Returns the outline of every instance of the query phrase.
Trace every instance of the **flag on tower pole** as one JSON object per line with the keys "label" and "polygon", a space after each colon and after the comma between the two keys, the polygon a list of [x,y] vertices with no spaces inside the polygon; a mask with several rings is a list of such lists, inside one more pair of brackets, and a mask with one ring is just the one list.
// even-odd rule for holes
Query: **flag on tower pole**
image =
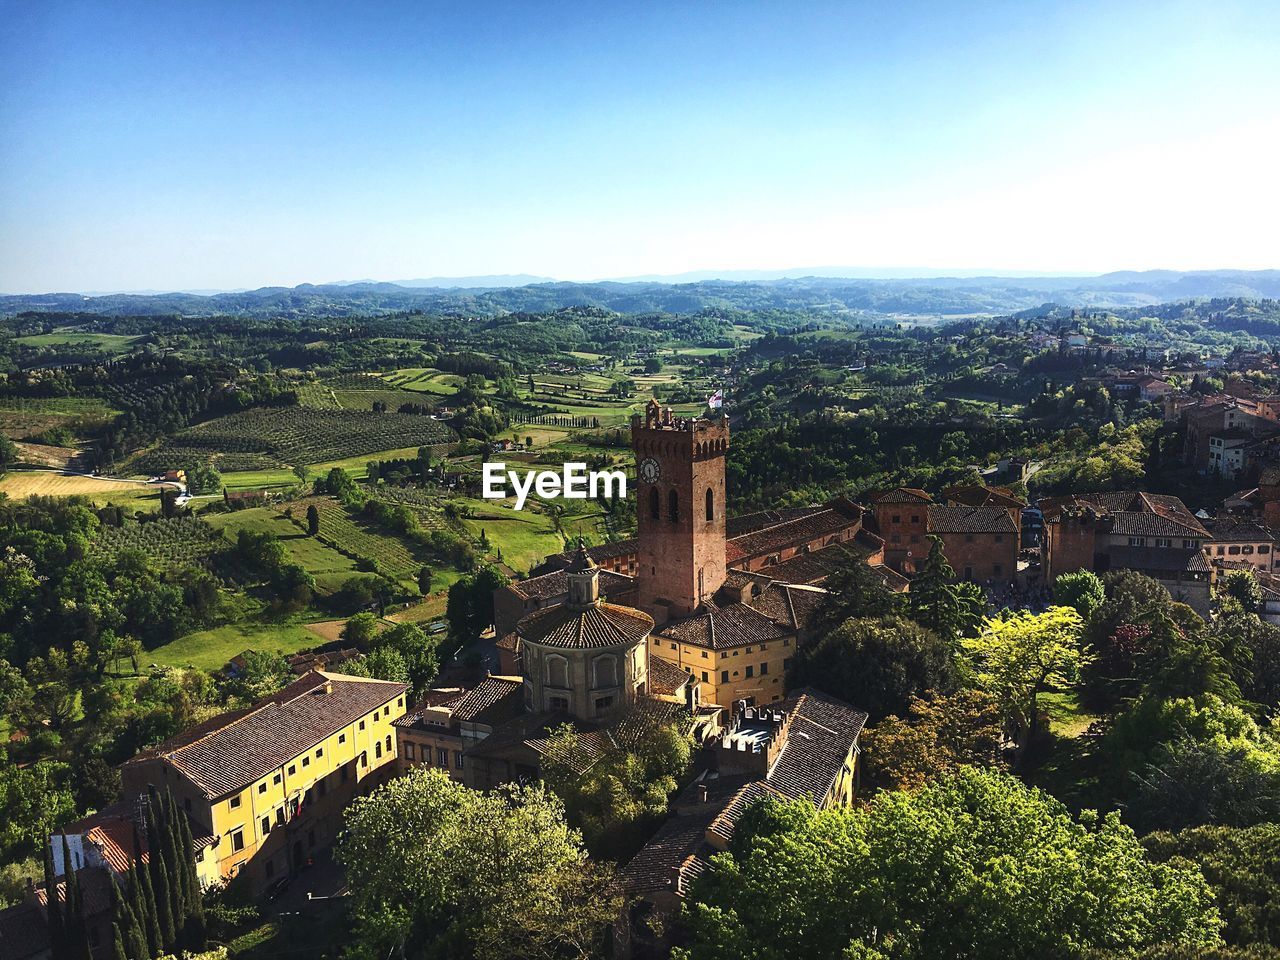
{"label": "flag on tower pole", "polygon": [[724,398],[722,390],[718,390],[710,396],[707,401],[708,407],[712,409],[719,409],[722,407]]}

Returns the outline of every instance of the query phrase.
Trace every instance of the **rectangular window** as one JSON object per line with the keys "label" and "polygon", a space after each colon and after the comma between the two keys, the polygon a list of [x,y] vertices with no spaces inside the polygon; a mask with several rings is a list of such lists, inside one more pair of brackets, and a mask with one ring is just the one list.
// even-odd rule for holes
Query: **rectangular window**
{"label": "rectangular window", "polygon": [[896,515],[891,515],[891,523],[901,523],[901,515],[894,514]]}
{"label": "rectangular window", "polygon": [[365,720],[361,719],[358,726],[360,730],[364,730],[366,725]]}
{"label": "rectangular window", "polygon": [[270,833],[271,829],[271,821],[269,817],[263,817],[261,823],[261,831],[264,836]]}
{"label": "rectangular window", "polygon": [[729,683],[729,673],[726,669],[725,671],[721,671],[721,683]]}
{"label": "rectangular window", "polygon": [[1270,549],[1268,545],[1259,545],[1256,552],[1260,555],[1266,555],[1270,553]]}
{"label": "rectangular window", "polygon": [[322,757],[324,752],[323,747],[319,747],[321,748],[317,748],[315,755],[318,758]]}
{"label": "rectangular window", "polygon": [[338,739],[338,743],[343,745],[346,741],[346,733],[340,733]]}
{"label": "rectangular window", "polygon": [[438,747],[437,751],[438,767],[447,768],[449,760],[449,751],[442,747]]}
{"label": "rectangular window", "polygon": [[709,656],[708,655],[707,651],[703,650],[702,652],[701,650],[701,658],[705,659]]}
{"label": "rectangular window", "polygon": [[277,785],[281,784],[282,780],[282,776],[279,772],[273,775],[273,783]]}
{"label": "rectangular window", "polygon": [[454,751],[454,762],[455,768],[459,770],[463,769],[464,760],[462,751]]}
{"label": "rectangular window", "polygon": [[754,667],[750,665],[745,667],[745,678],[752,678],[754,675]]}
{"label": "rectangular window", "polygon": [[709,676],[707,671],[701,671],[701,682],[709,682]]}
{"label": "rectangular window", "polygon": [[768,675],[768,662],[762,662],[760,665],[760,675],[763,676]]}
{"label": "rectangular window", "polygon": [[285,820],[285,807],[280,807],[275,810],[275,820],[277,824],[283,824]]}
{"label": "rectangular window", "polygon": [[258,785],[258,791],[261,795],[261,793],[265,793],[267,789],[267,785],[265,781]]}
{"label": "rectangular window", "polygon": [[291,776],[296,774],[296,769],[297,769],[295,764],[291,764],[288,768],[288,774]]}
{"label": "rectangular window", "polygon": [[230,798],[229,807],[232,809],[239,808],[241,805],[241,795],[237,795]]}
{"label": "rectangular window", "polygon": [[233,851],[237,852],[243,850],[245,846],[244,838],[242,829],[237,829],[232,834],[232,845]]}
{"label": "rectangular window", "polygon": [[306,756],[302,758],[302,765],[304,768],[310,765],[310,756]]}
{"label": "rectangular window", "polygon": [[409,760],[413,760],[415,757],[415,748],[413,742],[406,742],[404,749],[404,756]]}

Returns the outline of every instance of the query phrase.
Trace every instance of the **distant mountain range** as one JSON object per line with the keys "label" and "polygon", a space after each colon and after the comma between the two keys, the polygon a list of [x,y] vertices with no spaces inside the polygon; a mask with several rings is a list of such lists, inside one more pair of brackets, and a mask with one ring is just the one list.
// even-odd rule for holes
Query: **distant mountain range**
{"label": "distant mountain range", "polygon": [[1207,271],[1122,271],[1094,277],[1066,276],[1020,277],[989,276],[889,278],[806,277],[700,278],[682,282],[654,279],[573,283],[519,275],[426,279],[395,283],[367,281],[209,293],[117,294],[89,295],[74,293],[0,296],[0,316],[26,312],[76,312],[112,315],[222,315],[312,317],[391,313],[409,310],[484,315],[516,311],[545,311],[571,306],[597,306],[627,313],[655,312],[686,313],[709,308],[816,311],[832,314],[938,316],[1012,313],[1052,302],[1072,307],[1139,307],[1162,302],[1219,297],[1280,298],[1280,271],[1211,270]]}

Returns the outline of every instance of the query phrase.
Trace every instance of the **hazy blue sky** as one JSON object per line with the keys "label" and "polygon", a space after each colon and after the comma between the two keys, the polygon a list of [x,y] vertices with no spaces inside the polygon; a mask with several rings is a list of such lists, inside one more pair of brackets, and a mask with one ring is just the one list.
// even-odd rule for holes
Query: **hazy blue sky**
{"label": "hazy blue sky", "polygon": [[1069,272],[1151,268],[1280,267],[1280,2],[1019,2],[537,3],[70,3],[0,0],[0,291],[220,288],[352,279],[523,272],[577,279],[697,270],[839,265]]}

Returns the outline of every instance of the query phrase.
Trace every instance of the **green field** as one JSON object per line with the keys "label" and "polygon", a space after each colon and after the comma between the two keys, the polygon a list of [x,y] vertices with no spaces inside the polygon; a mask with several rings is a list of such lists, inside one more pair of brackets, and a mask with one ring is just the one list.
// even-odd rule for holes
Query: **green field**
{"label": "green field", "polygon": [[518,572],[525,573],[548,555],[563,550],[563,542],[549,516],[532,508],[532,504],[527,502],[524,510],[517,511],[501,504],[513,504],[514,500],[507,501],[462,499],[471,511],[471,516],[461,521],[469,534],[478,539],[483,529],[494,553],[500,548],[503,562]]}
{"label": "green field", "polygon": [[317,539],[308,536],[276,507],[256,507],[229,513],[207,515],[210,526],[220,530],[227,539],[234,540],[241,529],[270,533],[279,538],[291,558],[315,578],[318,590],[326,594],[336,591],[351,577],[359,575],[355,561]]}
{"label": "green field", "polygon": [[402,390],[446,396],[454,394],[463,383],[465,379],[460,375],[448,373],[431,368],[405,368],[386,374],[383,378],[388,383]]}
{"label": "green field", "polygon": [[144,653],[141,662],[178,667],[194,667],[209,671],[219,670],[233,657],[247,649],[278,652],[286,655],[321,645],[321,639],[298,623],[268,624],[243,621],[193,633]]}
{"label": "green field", "polygon": [[72,330],[64,330],[52,333],[32,335],[15,338],[15,342],[31,346],[41,346],[56,347],[77,344],[88,344],[105,353],[120,354],[127,352],[132,344],[140,338],[126,335],[79,332]]}

